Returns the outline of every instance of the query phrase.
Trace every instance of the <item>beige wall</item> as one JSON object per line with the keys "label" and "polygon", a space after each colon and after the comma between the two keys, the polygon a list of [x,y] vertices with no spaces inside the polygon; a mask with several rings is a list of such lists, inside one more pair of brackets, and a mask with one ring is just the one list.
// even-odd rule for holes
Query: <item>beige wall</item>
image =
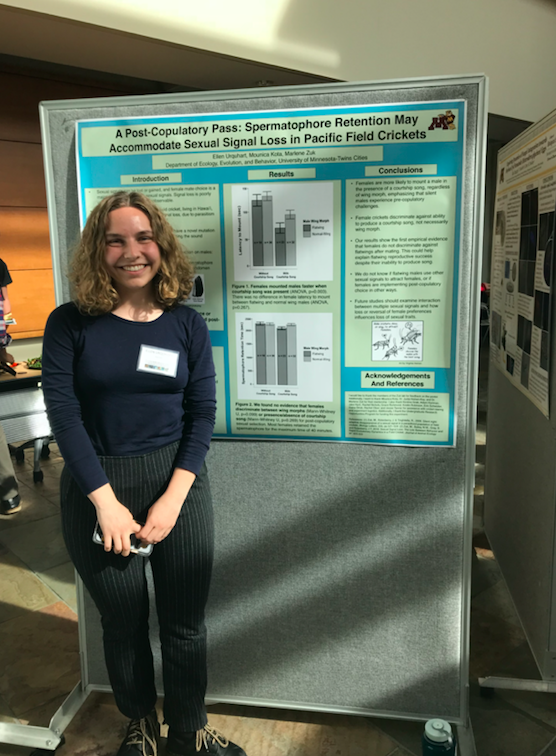
{"label": "beige wall", "polygon": [[[556,4],[550,0],[332,0],[206,0],[118,0],[12,0],[2,5],[50,14],[62,18],[163,41],[169,44],[168,51],[185,46],[341,80],[370,80],[475,73],[486,73],[490,79],[490,112],[531,121],[537,120],[555,107],[556,43]],[[126,61],[119,60],[120,73],[142,76],[140,56],[128,56]],[[114,55],[98,55],[101,70],[110,70],[111,58],[118,59],[118,49],[114,44]]]}

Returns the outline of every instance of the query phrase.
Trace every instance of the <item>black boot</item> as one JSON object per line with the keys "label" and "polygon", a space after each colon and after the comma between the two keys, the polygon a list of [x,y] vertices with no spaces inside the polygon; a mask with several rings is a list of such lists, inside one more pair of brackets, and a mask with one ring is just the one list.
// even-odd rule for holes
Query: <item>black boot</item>
{"label": "black boot", "polygon": [[166,752],[167,756],[246,756],[245,750],[231,742],[216,729],[207,724],[203,729],[196,732],[186,733],[177,732],[171,729],[169,731]]}
{"label": "black boot", "polygon": [[140,719],[133,719],[130,721],[126,735],[118,751],[117,756],[159,756],[159,748],[160,728],[157,715],[154,709],[148,716]]}

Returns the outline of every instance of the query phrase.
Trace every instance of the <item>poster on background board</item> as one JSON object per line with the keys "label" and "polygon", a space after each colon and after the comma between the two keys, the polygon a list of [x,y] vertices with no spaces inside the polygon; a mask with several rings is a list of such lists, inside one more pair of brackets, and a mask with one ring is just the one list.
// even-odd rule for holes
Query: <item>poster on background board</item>
{"label": "poster on background board", "polygon": [[458,100],[416,103],[78,121],[76,142],[81,222],[103,197],[120,189],[143,191],[163,209],[193,259],[197,275],[188,304],[203,314],[210,331],[217,374],[217,438],[285,439],[439,446],[454,446],[457,315],[466,102]]}
{"label": "poster on background board", "polygon": [[490,302],[491,314],[490,347],[493,361],[506,376],[545,416],[549,417],[550,341],[556,190],[556,110],[503,148],[498,159]]}

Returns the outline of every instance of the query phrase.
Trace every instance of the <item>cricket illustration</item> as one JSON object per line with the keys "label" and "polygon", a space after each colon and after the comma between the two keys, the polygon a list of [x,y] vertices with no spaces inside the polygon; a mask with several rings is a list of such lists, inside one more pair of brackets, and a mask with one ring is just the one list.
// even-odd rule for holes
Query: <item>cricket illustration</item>
{"label": "cricket illustration", "polygon": [[400,321],[372,322],[373,334],[370,340],[372,347],[372,359],[379,362],[396,360],[403,362],[422,362],[422,353],[424,333],[423,322],[414,320],[412,321]]}
{"label": "cricket illustration", "polygon": [[408,343],[413,344],[417,344],[417,340],[421,335],[420,331],[414,328],[410,328],[405,335],[401,336],[400,345],[403,346]]}
{"label": "cricket illustration", "polygon": [[399,346],[396,345],[395,338],[393,344],[384,355],[384,360],[390,359],[390,357],[394,357],[397,356],[398,352],[401,351],[402,347],[401,345]]}
{"label": "cricket illustration", "polygon": [[373,346],[376,349],[387,349],[390,345],[390,336],[386,337],[386,334],[382,333],[383,339],[384,340],[380,340],[374,343]]}

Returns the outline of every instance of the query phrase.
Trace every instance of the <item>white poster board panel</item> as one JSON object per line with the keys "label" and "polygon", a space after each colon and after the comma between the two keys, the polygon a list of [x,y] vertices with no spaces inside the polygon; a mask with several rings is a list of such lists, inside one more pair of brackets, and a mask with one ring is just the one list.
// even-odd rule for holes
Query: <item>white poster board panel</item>
{"label": "white poster board panel", "polygon": [[[79,215],[80,192],[76,178],[75,123],[86,121],[198,117],[212,113],[246,114],[315,109],[400,106],[398,104],[464,102],[466,111],[463,158],[459,264],[453,268],[457,279],[457,353],[454,359],[454,446],[359,443],[311,443],[311,439],[270,441],[222,438],[213,442],[208,460],[215,506],[216,556],[208,617],[210,694],[212,700],[420,719],[440,714],[454,722],[467,723],[469,610],[478,324],[478,273],[480,266],[483,173],[486,120],[486,80],[481,76],[433,80],[329,85],[297,88],[60,102],[43,104],[42,123],[57,302],[67,301],[71,295],[63,273],[82,219]],[[87,684],[94,688],[106,681],[95,612],[87,602],[80,616]],[[421,381],[430,388],[435,375],[430,369],[420,372],[410,361],[397,360],[389,366],[391,381]],[[369,331],[373,344],[400,329],[408,337],[407,320],[392,313],[375,318],[381,329],[377,338]],[[368,344],[371,363],[357,381],[379,381],[381,347]],[[366,181],[383,166],[367,165],[363,177],[321,177],[321,181]],[[426,354],[427,342],[409,338],[414,362]],[[434,165],[430,145],[423,143],[422,160],[398,165]],[[207,304],[207,288],[200,284],[195,293],[200,307]],[[244,274],[240,283],[259,283],[254,274]],[[218,211],[223,218],[224,192],[219,192]],[[251,186],[252,179],[244,176],[236,186]],[[254,315],[268,315],[265,307],[257,304]],[[415,329],[421,334],[421,318],[415,318]],[[341,385],[347,395],[354,387]]]}

